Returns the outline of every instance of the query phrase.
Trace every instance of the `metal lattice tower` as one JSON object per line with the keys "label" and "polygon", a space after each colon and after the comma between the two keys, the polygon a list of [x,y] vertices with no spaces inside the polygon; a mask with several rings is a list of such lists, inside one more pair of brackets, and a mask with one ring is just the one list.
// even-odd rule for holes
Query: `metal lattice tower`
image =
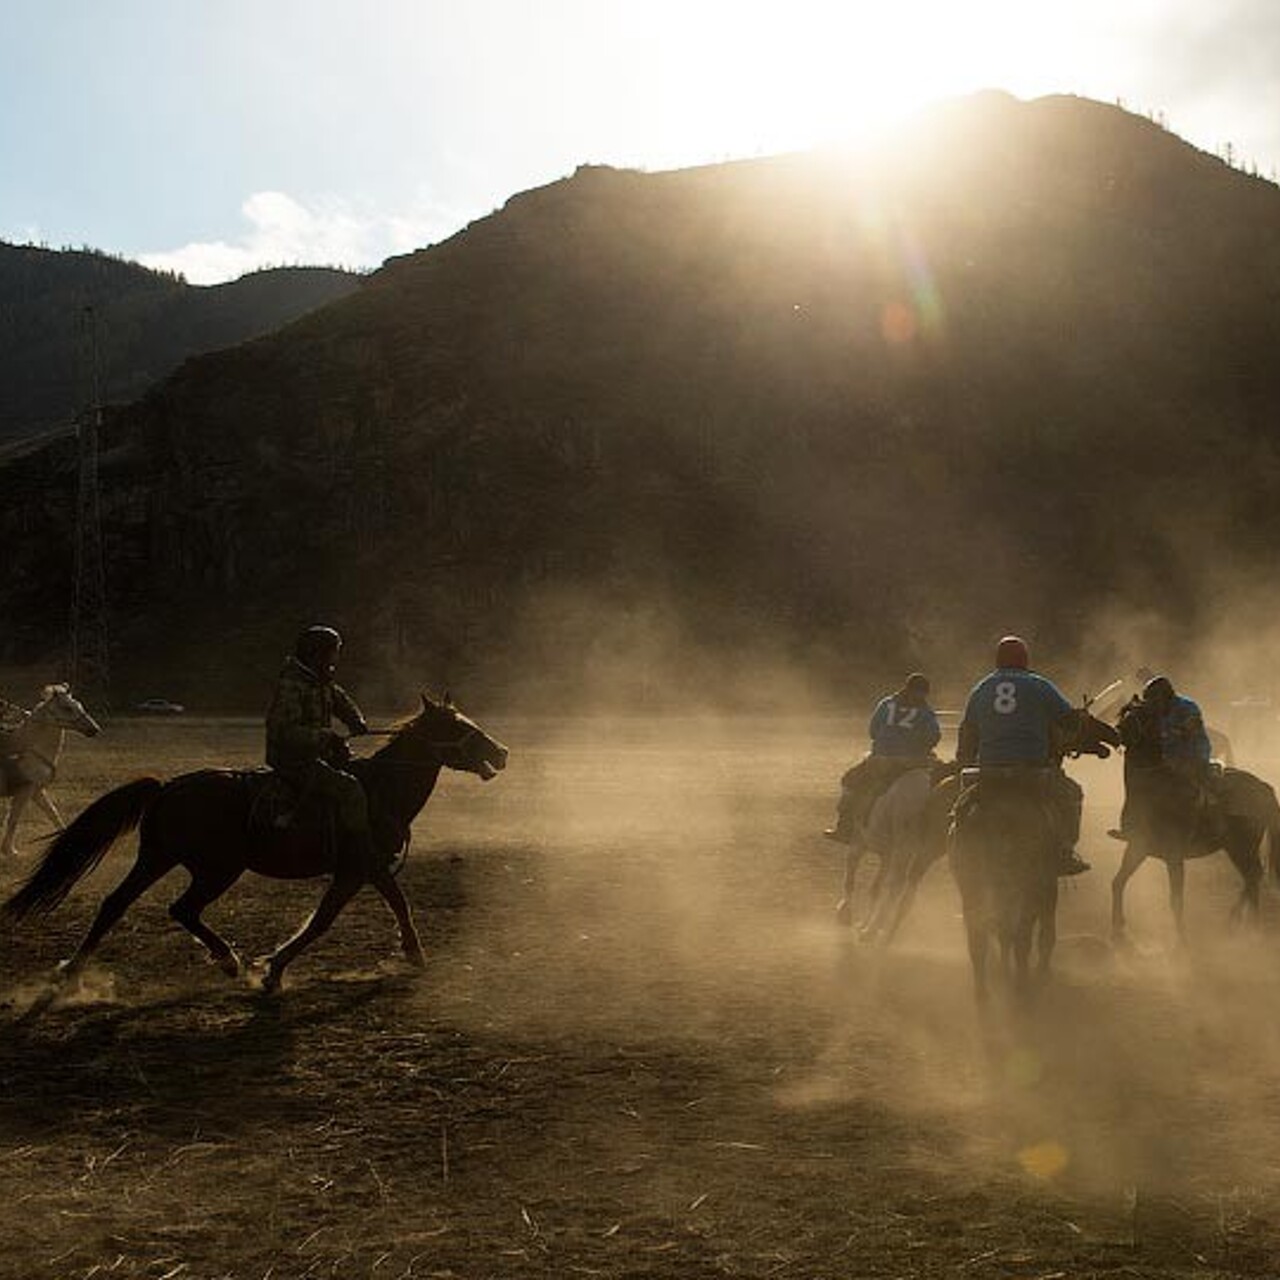
{"label": "metal lattice tower", "polygon": [[105,561],[102,533],[99,476],[99,439],[102,416],[102,400],[96,316],[92,307],[86,307],[83,312],[89,347],[90,379],[90,408],[77,421],[78,471],[72,601],[69,644],[69,677],[76,691],[101,703],[107,700],[110,682]]}

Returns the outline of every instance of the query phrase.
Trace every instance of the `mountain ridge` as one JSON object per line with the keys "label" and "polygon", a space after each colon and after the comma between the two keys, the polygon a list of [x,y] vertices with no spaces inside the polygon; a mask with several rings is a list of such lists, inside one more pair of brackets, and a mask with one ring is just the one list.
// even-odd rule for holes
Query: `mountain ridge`
{"label": "mountain ridge", "polygon": [[[986,661],[990,634],[1021,627],[1053,662],[1111,669],[1127,649],[1115,619],[1143,619],[1171,657],[1211,626],[1227,595],[1261,580],[1280,540],[1274,352],[1280,326],[1280,192],[1121,109],[1083,100],[981,97],[918,120],[895,141],[857,156],[796,155],[650,174],[593,166],[526,193],[433,248],[389,260],[353,294],[262,339],[192,360],[107,425],[123,460],[106,485],[109,539],[132,587],[116,596],[114,630],[132,665],[166,674],[175,695],[241,697],[298,624],[327,615],[351,633],[353,658],[392,688],[419,672],[489,690],[534,686],[544,699],[589,689],[624,701],[751,684],[751,672],[807,672],[821,689],[882,682],[908,666],[966,670]],[[49,646],[58,619],[38,609],[32,584],[70,560],[65,547],[19,550],[7,589],[14,615],[34,620],[7,642],[11,660]],[[42,455],[0,469],[0,491],[14,492],[52,460]],[[11,537],[23,515],[11,505],[0,524]]]}
{"label": "mountain ridge", "polygon": [[333,268],[283,267],[254,272],[221,285],[193,286],[178,276],[94,250],[59,250],[0,242],[0,407],[0,441],[18,439],[67,425],[94,400],[95,355],[102,399],[116,404],[134,400],[189,357],[266,333],[357,288],[360,277]]}

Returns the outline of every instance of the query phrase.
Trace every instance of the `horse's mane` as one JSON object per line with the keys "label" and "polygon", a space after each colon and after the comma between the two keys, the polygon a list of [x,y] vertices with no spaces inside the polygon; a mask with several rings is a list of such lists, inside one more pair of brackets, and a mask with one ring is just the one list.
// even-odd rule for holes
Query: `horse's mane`
{"label": "horse's mane", "polygon": [[415,713],[411,713],[391,722],[384,731],[390,739],[362,761],[353,761],[370,765],[381,759],[393,759],[397,746],[403,742],[407,734],[422,723],[424,716],[429,712],[444,712],[452,710],[451,705],[446,702],[433,699],[424,694],[422,708]]}

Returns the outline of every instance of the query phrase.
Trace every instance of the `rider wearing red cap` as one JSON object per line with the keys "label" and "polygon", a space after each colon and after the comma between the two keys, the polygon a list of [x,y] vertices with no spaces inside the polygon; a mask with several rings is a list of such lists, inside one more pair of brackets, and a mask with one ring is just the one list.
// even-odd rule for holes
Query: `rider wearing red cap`
{"label": "rider wearing red cap", "polygon": [[1089,868],[1073,849],[1079,837],[1083,792],[1058,766],[1057,733],[1075,710],[1051,681],[1031,670],[1027,643],[1019,636],[1007,635],[997,644],[996,669],[977,684],[970,694],[959,732],[957,758],[962,765],[1026,771],[1028,779],[1042,779],[1061,850],[1062,862],[1060,874],[1076,874]]}

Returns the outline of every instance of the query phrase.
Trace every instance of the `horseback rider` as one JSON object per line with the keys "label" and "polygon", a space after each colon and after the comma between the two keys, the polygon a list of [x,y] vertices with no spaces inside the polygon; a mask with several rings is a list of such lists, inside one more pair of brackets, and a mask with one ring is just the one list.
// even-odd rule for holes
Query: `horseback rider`
{"label": "horseback rider", "polygon": [[[1155,675],[1147,680],[1139,697],[1132,700],[1121,712],[1122,729],[1126,721],[1143,722],[1150,745],[1159,751],[1156,766],[1167,789],[1166,794],[1196,810],[1203,819],[1210,819],[1218,806],[1213,774],[1211,741],[1199,706],[1192,699],[1177,693],[1168,676]],[[1133,837],[1133,793],[1137,779],[1132,770],[1126,768],[1126,794],[1119,829],[1107,833],[1118,839],[1127,840]]]}
{"label": "horseback rider", "polygon": [[331,728],[335,717],[346,726],[351,737],[369,732],[367,722],[356,702],[333,678],[343,642],[337,630],[319,624],[303,630],[279,675],[266,719],[266,763],[292,785],[305,803],[320,797],[330,803],[340,832],[339,855],[369,869],[376,865],[366,794],[360,781],[345,769],[350,757],[343,737]]}
{"label": "horseback rider", "polygon": [[867,756],[843,775],[836,827],[823,831],[827,838],[851,844],[864,825],[876,800],[905,772],[935,762],[933,752],[941,736],[938,719],[928,700],[930,684],[926,676],[919,672],[908,675],[901,689],[880,699],[873,712],[869,726],[871,749]]}
{"label": "horseback rider", "polygon": [[979,770],[996,768],[1009,777],[1025,774],[1028,785],[1042,785],[1059,859],[1059,875],[1075,875],[1090,868],[1074,849],[1080,833],[1083,789],[1060,768],[1059,736],[1076,710],[1050,680],[1030,669],[1028,645],[1022,638],[1009,634],[998,642],[995,669],[972,688],[959,731],[957,759],[964,766],[978,765]]}

